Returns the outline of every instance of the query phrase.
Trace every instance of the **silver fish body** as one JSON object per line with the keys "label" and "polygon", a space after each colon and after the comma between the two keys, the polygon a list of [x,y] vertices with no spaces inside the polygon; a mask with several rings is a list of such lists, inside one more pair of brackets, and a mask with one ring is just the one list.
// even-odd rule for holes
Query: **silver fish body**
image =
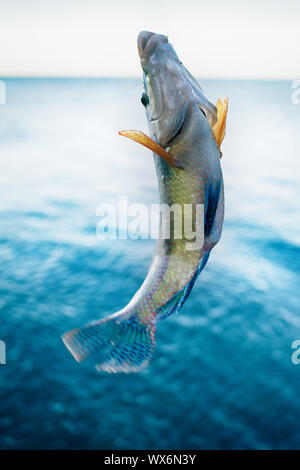
{"label": "silver fish body", "polygon": [[[63,337],[64,342],[77,361],[81,361],[90,355],[94,355],[97,369],[112,372],[137,372],[148,364],[155,344],[155,330],[158,321],[179,310],[188,296],[197,277],[206,264],[211,250],[220,239],[224,213],[224,193],[219,149],[212,128],[218,118],[215,106],[208,101],[199,85],[184,67],[165,36],[143,31],[138,36],[138,48],[144,75],[144,86],[142,101],[145,107],[151,138],[162,147],[180,163],[180,167],[173,167],[159,156],[154,154],[159,189],[160,203],[171,207],[175,205],[180,208],[183,215],[186,206],[197,207],[204,207],[202,222],[204,236],[203,243],[195,249],[187,249],[187,245],[190,241],[184,234],[180,239],[175,236],[176,219],[171,223],[170,238],[159,238],[149,271],[143,284],[125,308],[109,317],[66,333]],[[192,226],[196,228],[196,220],[193,214]],[[164,221],[161,216],[161,229]]]}

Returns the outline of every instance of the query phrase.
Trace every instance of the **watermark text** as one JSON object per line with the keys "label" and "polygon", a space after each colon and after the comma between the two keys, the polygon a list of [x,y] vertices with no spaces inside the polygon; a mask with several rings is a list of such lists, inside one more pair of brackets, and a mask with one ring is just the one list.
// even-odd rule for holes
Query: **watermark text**
{"label": "watermark text", "polygon": [[0,80],[0,105],[2,105],[6,104],[6,86],[4,81],[2,80]]}
{"label": "watermark text", "polygon": [[300,340],[294,340],[291,346],[292,349],[295,349],[291,357],[291,360],[294,365],[298,365],[300,362]]}
{"label": "watermark text", "polygon": [[204,204],[181,204],[175,203],[171,205],[165,203],[161,204],[151,204],[149,209],[148,205],[140,204],[135,204],[129,205],[126,196],[120,196],[116,205],[107,203],[101,205],[97,208],[96,215],[101,218],[97,225],[96,233],[98,238],[102,240],[111,239],[146,239],[183,240],[185,245],[185,250],[199,250],[203,247],[204,239]]}
{"label": "watermark text", "polygon": [[293,104],[298,105],[300,104],[300,79],[296,80],[295,79],[292,83],[291,88],[294,89],[291,96],[291,100]]}
{"label": "watermark text", "polygon": [[0,340],[0,365],[5,365],[6,363],[6,345],[4,341]]}

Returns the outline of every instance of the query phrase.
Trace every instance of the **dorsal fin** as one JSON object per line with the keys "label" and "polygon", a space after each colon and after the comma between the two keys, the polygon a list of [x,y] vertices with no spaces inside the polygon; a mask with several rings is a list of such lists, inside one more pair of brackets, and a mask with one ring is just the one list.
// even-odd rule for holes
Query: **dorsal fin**
{"label": "dorsal fin", "polygon": [[[226,98],[222,100],[218,98],[217,105],[217,121],[215,125],[213,126],[213,130],[219,149],[220,149],[221,144],[225,136],[226,128],[226,120],[228,108],[228,98]],[[220,150],[220,159],[222,155],[221,151]]]}

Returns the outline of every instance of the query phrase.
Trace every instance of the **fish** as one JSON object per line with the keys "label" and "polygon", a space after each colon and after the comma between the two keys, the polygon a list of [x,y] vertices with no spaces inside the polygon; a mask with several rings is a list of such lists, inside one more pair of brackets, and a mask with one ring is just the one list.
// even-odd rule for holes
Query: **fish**
{"label": "fish", "polygon": [[[149,364],[155,345],[155,335],[157,326],[160,321],[179,311],[188,297],[198,276],[207,263],[212,249],[218,242],[221,236],[224,214],[224,187],[220,159],[222,155],[220,147],[225,135],[228,99],[219,99],[216,106],[210,102],[196,79],[192,76],[179,59],[167,36],[147,31],[140,31],[137,41],[138,52],[143,72],[143,86],[141,101],[145,108],[150,136],[135,130],[123,130],[120,134],[152,150],[157,175],[160,203],[170,207],[176,204],[183,208],[186,204],[203,207],[201,223],[203,228],[202,242],[193,249],[187,249],[187,237],[176,238],[174,232],[175,220],[171,225],[170,238],[160,236],[157,242],[154,255],[147,275],[141,286],[127,305],[116,313],[65,333],[62,337],[63,342],[76,360],[80,362],[90,357],[98,371],[113,373],[122,372],[126,373],[139,372]],[[160,229],[164,222],[160,216]],[[194,229],[198,227],[192,219]]]}

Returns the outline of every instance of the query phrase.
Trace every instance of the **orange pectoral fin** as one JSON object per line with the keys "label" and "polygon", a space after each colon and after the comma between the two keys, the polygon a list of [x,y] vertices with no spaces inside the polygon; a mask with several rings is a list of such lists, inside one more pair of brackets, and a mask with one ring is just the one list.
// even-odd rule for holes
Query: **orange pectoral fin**
{"label": "orange pectoral fin", "polygon": [[[226,121],[228,109],[228,98],[223,99],[225,100],[218,99],[217,104],[217,123],[213,126],[213,130],[219,149],[220,149],[221,144],[225,136],[226,128]],[[220,151],[220,153],[220,158],[222,155]]]}
{"label": "orange pectoral fin", "polygon": [[162,147],[141,131],[131,130],[122,130],[124,131],[119,131],[119,135],[121,135],[141,144],[154,152],[166,161],[171,167],[183,169],[180,163]]}

